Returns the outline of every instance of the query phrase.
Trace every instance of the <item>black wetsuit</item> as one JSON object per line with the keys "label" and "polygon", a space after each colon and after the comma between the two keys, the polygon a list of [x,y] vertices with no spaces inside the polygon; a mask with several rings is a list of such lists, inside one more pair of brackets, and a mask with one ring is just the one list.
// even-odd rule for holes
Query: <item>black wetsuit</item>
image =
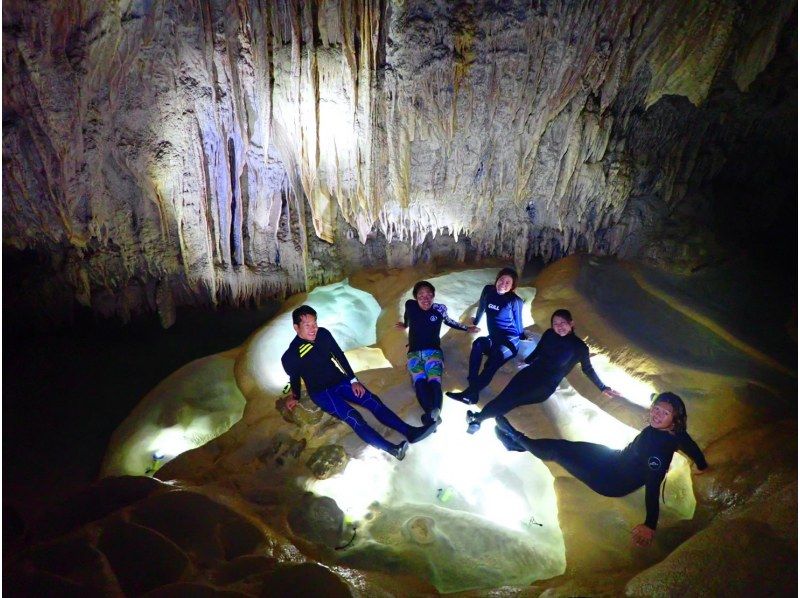
{"label": "black wetsuit", "polygon": [[443,304],[433,303],[430,309],[424,311],[415,300],[408,300],[405,305],[404,322],[409,332],[408,341],[408,352],[435,349],[441,349],[440,335],[442,323],[459,330],[466,331],[468,327],[448,316],[447,309]]}
{"label": "black wetsuit", "polygon": [[408,437],[414,438],[419,432],[404,422],[367,389],[361,397],[357,397],[352,389],[351,382],[355,375],[344,353],[328,330],[320,327],[313,342],[295,337],[282,357],[283,368],[289,376],[292,392],[296,397],[300,397],[300,381],[302,377],[311,399],[324,411],[348,424],[362,440],[375,447],[390,452],[399,446],[389,442],[367,424],[360,413],[349,404],[354,403],[371,411],[378,421]]}
{"label": "black wetsuit", "polygon": [[[482,291],[473,324],[477,325],[485,312],[487,318],[488,336],[480,337],[473,342],[469,360],[468,389],[464,394],[474,395],[477,403],[477,393],[488,385],[501,366],[517,354],[520,340],[524,338],[524,330],[522,324],[522,309],[525,302],[512,291],[501,294],[497,292],[495,285],[486,285]],[[479,373],[483,356],[488,356],[483,368]]]}
{"label": "black wetsuit", "polygon": [[651,529],[656,530],[659,513],[659,487],[668,470],[674,453],[679,449],[692,459],[699,469],[705,469],[707,464],[702,452],[687,432],[675,434],[648,426],[623,450],[615,450],[599,444],[553,439],[542,439],[534,440],[521,435],[515,438],[516,443],[542,460],[555,461],[597,493],[611,497],[625,496],[645,485],[646,491],[645,497],[647,515],[644,524]]}
{"label": "black wetsuit", "polygon": [[551,396],[560,382],[579,361],[583,372],[601,391],[609,388],[600,381],[591,364],[587,345],[572,332],[562,337],[552,329],[548,329],[543,335],[533,352],[524,361],[530,365],[516,374],[502,392],[485,406],[482,411],[474,415],[478,422],[504,414],[518,406],[543,402]]}

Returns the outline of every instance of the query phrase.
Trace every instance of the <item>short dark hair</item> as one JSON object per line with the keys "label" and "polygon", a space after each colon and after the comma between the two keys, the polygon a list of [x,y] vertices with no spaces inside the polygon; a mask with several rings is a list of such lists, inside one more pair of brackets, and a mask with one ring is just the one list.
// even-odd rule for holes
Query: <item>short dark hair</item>
{"label": "short dark hair", "polygon": [[572,323],[573,319],[570,311],[562,308],[563,309],[556,309],[551,316],[551,327],[554,317],[560,317]]}
{"label": "short dark hair", "polygon": [[507,267],[500,270],[495,279],[495,284],[503,276],[509,276],[512,280],[512,291],[517,288],[518,276],[517,272],[513,268]]}
{"label": "short dark hair", "polygon": [[677,394],[670,392],[656,394],[651,395],[652,402],[651,405],[661,402],[669,404],[673,409],[673,432],[680,433],[686,432],[687,428],[688,415],[684,402]]}
{"label": "short dark hair", "polygon": [[311,306],[307,305],[301,305],[292,312],[292,316],[293,324],[297,325],[301,324],[302,316],[307,315],[314,316],[315,320],[317,317],[317,313]]}
{"label": "short dark hair", "polygon": [[435,294],[435,288],[430,282],[425,280],[421,280],[416,283],[413,288],[412,293],[415,299],[419,291],[424,287],[430,288],[431,293]]}

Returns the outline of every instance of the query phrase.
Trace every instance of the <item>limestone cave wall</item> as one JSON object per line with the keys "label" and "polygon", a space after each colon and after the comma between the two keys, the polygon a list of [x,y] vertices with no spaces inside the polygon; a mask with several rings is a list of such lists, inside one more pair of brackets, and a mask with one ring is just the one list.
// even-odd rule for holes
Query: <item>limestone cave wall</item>
{"label": "limestone cave wall", "polygon": [[753,197],[781,173],[780,164],[796,164],[796,4],[792,1],[524,1],[470,2],[373,0],[57,1],[32,4],[6,1],[3,5],[3,241],[8,310],[28,308],[55,320],[68,315],[74,304],[126,319],[138,311],[154,310],[169,327],[180,303],[254,303],[336,279],[363,265],[404,266],[441,257],[454,262],[495,256],[521,265],[537,256],[546,261],[579,251],[641,258],[681,269],[695,268],[736,250],[735,240],[745,226],[729,216],[731,204],[767,231],[785,220],[793,200],[783,187],[765,197]]}

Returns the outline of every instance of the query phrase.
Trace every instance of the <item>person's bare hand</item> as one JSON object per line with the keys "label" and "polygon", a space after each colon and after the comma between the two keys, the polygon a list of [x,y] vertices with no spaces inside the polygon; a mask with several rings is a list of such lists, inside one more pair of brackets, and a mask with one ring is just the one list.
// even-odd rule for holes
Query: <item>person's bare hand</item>
{"label": "person's bare hand", "polygon": [[352,390],[356,397],[361,398],[365,394],[366,390],[364,386],[360,382],[356,381],[351,384]]}
{"label": "person's bare hand", "polygon": [[695,466],[694,468],[693,466],[692,471],[691,470],[692,475],[701,475],[705,474],[710,470],[710,466],[708,466],[704,469],[700,469]]}
{"label": "person's bare hand", "polygon": [[407,327],[405,323],[399,321],[395,324],[395,328],[401,330],[405,330]]}
{"label": "person's bare hand", "polygon": [[616,397],[620,398],[624,396],[619,392],[614,389],[610,388],[607,388],[601,392],[608,397]]}
{"label": "person's bare hand", "polygon": [[292,396],[288,397],[285,403],[285,407],[290,411],[293,411],[296,406],[298,405],[299,401],[296,395],[290,395]]}
{"label": "person's bare hand", "polygon": [[467,328],[467,332],[474,333],[478,333],[482,330],[477,326],[473,325]]}
{"label": "person's bare hand", "polygon": [[632,529],[632,542],[639,547],[647,547],[651,545],[656,531],[643,524],[639,524]]}

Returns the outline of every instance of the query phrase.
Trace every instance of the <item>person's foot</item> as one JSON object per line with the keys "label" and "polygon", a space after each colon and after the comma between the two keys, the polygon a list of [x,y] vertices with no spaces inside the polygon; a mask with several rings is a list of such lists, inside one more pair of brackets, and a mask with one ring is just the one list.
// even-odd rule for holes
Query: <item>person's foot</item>
{"label": "person's foot", "polygon": [[409,446],[409,441],[404,441],[392,448],[389,452],[393,456],[398,460],[403,460],[406,454],[406,452]]}
{"label": "person's foot", "polygon": [[[435,408],[429,412],[424,413],[421,418],[423,425],[427,426],[433,424],[437,426],[442,423],[442,419],[440,415],[440,410],[437,408]],[[434,428],[434,433],[436,430]]]}
{"label": "person's foot", "polygon": [[481,423],[476,414],[471,411],[467,411],[466,419],[468,424],[467,433],[473,434],[479,430]]}
{"label": "person's foot", "polygon": [[459,401],[468,405],[472,405],[478,402],[478,396],[474,393],[468,388],[463,391],[450,391],[446,392],[447,396],[455,400]]}
{"label": "person's foot", "polygon": [[409,442],[414,443],[419,442],[434,432],[435,432],[438,425],[435,420],[421,427],[411,427],[407,436]]}
{"label": "person's foot", "polygon": [[498,426],[495,426],[495,434],[500,441],[505,447],[507,450],[512,451],[523,452],[526,450],[517,443],[512,437],[508,435]]}

